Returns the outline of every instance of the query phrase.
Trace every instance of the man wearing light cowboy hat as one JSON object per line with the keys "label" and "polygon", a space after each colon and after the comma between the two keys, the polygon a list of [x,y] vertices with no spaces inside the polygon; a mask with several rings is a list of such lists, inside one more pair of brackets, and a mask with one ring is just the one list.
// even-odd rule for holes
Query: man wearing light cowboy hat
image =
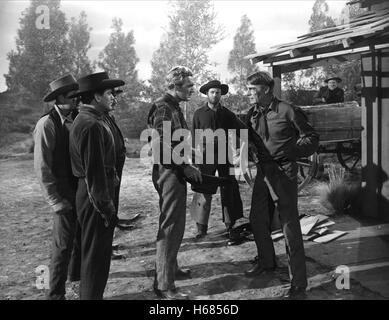
{"label": "man wearing light cowboy hat", "polygon": [[[239,218],[243,217],[243,208],[238,185],[234,175],[230,175],[230,169],[234,166],[229,162],[228,155],[228,129],[234,129],[239,131],[240,127],[235,114],[220,104],[221,96],[227,94],[229,89],[227,84],[223,84],[217,80],[212,80],[202,86],[199,91],[203,94],[207,96],[207,101],[199,108],[195,112],[193,117],[192,134],[195,150],[199,147],[203,152],[203,161],[199,164],[199,168],[202,173],[214,176],[217,170],[219,177],[228,178],[232,183],[221,187],[221,198],[223,217],[223,222],[225,223],[229,238],[228,245],[234,245],[239,244],[240,240],[232,231],[232,227]],[[194,193],[191,209],[191,214],[196,223],[198,230],[196,238],[200,238],[205,236],[207,232],[208,223],[211,206],[212,194],[206,193]],[[209,129],[213,132],[219,129],[223,130],[226,138],[225,145],[220,145],[221,141],[215,138],[210,141],[205,141],[196,138],[196,129],[205,130]],[[210,147],[213,153],[213,159],[212,163],[207,163],[207,152]],[[222,160],[219,164],[219,154],[224,150]]]}
{"label": "man wearing light cowboy hat", "polygon": [[109,272],[111,258],[113,234],[117,219],[115,203],[115,189],[118,185],[119,181],[116,170],[116,163],[115,142],[111,130],[104,120],[104,113],[110,110],[114,100],[113,89],[120,86],[124,85],[124,81],[116,79],[109,79],[107,72],[100,72],[78,79],[79,89],[73,96],[77,96],[81,98],[82,103],[79,114],[73,123],[70,133],[70,151],[73,174],[78,178],[78,186],[76,200],[77,215],[81,226],[81,267],[80,298],[84,300],[102,299]]}
{"label": "man wearing light cowboy hat", "polygon": [[45,102],[56,100],[53,108],[39,119],[34,130],[34,168],[46,199],[54,211],[53,238],[52,254],[50,265],[50,289],[48,295],[48,299],[65,299],[65,285],[69,268],[69,281],[79,281],[79,267],[78,263],[79,251],[79,243],[75,239],[77,220],[75,200],[77,185],[77,180],[72,174],[69,150],[69,129],[75,117],[76,102],[69,96],[78,89],[78,85],[73,75],[69,74],[50,83],[50,91],[44,98]]}
{"label": "man wearing light cowboy hat", "polygon": [[328,104],[344,102],[344,93],[343,89],[339,88],[338,85],[342,80],[339,77],[335,76],[330,76],[330,77],[324,80],[324,81],[327,85],[320,88],[318,92],[316,93],[314,98],[314,102],[318,104],[323,104],[324,103]]}

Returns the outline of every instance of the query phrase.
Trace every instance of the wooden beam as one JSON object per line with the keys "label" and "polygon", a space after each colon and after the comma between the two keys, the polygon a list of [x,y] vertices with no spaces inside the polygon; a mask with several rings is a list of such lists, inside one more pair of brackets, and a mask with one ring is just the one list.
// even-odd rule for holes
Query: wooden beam
{"label": "wooden beam", "polygon": [[348,38],[347,39],[343,39],[342,42],[344,48],[349,48],[354,42],[352,39]]}
{"label": "wooden beam", "polygon": [[281,77],[282,73],[281,71],[281,67],[277,66],[273,66],[269,68],[269,72],[273,78],[275,83],[274,85],[273,92],[276,97],[281,98]]}
{"label": "wooden beam", "polygon": [[289,51],[289,53],[290,57],[294,58],[301,55],[302,53],[302,51],[298,49],[293,49]]}

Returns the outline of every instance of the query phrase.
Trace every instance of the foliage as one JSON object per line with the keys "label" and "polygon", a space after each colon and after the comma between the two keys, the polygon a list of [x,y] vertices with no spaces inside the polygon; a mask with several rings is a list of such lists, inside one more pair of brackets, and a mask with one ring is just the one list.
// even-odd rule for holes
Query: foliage
{"label": "foliage", "polygon": [[114,18],[112,24],[113,31],[110,36],[108,44],[99,55],[99,59],[98,66],[109,73],[110,77],[122,79],[125,83],[122,96],[123,101],[128,104],[135,101],[139,97],[142,86],[138,79],[138,74],[136,69],[136,65],[139,61],[134,47],[135,43],[134,34],[132,30],[126,34],[123,30],[123,21],[119,18]]}
{"label": "foliage", "polygon": [[166,91],[165,82],[165,77],[169,69],[176,65],[183,65],[188,67],[194,72],[194,79],[197,84],[203,83],[213,76],[211,69],[212,65],[209,59],[208,54],[211,48],[223,38],[223,31],[221,26],[217,25],[215,21],[216,16],[211,0],[198,1],[182,0],[180,1],[170,1],[171,11],[169,15],[169,23],[168,28],[161,41],[158,49],[154,52],[151,63],[152,67],[152,73],[150,82],[153,96],[155,97]]}
{"label": "foliage", "polygon": [[247,76],[254,72],[256,68],[248,59],[244,59],[245,56],[252,54],[256,52],[255,43],[254,33],[250,19],[245,14],[241,19],[241,24],[238,29],[234,37],[233,44],[233,49],[229,52],[228,69],[233,75],[233,77],[230,82],[235,85],[236,91],[243,92],[245,88]]}
{"label": "foliage", "polygon": [[90,33],[92,29],[88,26],[86,13],[82,11],[77,21],[73,16],[71,19],[69,34],[69,52],[71,55],[71,70],[73,74],[77,79],[93,72],[92,64],[87,54],[87,53],[91,47],[90,40]]}
{"label": "foliage", "polygon": [[333,19],[328,15],[329,7],[325,0],[316,0],[313,6],[313,11],[310,18],[309,22],[310,28],[310,32],[312,32],[335,26],[335,23]]}
{"label": "foliage", "polygon": [[[71,56],[69,53],[69,41],[67,37],[69,26],[64,14],[60,9],[60,0],[55,0],[51,1],[47,0],[32,0],[29,7],[24,11],[20,20],[20,27],[17,34],[16,41],[16,49],[8,53],[7,57],[9,61],[9,72],[5,76],[7,85],[9,90],[16,93],[23,92],[37,99],[41,99],[48,89],[48,84],[54,79],[71,71]],[[37,17],[36,10],[39,5],[45,5],[49,8],[50,24],[49,29],[40,29],[36,27],[36,21]]]}

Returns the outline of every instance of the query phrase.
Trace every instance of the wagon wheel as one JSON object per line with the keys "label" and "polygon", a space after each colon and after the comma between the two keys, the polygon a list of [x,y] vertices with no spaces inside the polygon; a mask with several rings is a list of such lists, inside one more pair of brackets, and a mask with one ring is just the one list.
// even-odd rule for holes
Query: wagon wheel
{"label": "wagon wheel", "polygon": [[298,183],[298,191],[301,191],[312,179],[316,175],[318,168],[319,157],[318,157],[317,153],[315,153],[309,157],[305,158],[301,158],[297,160],[298,168],[298,173],[297,177]]}
{"label": "wagon wheel", "polygon": [[339,142],[338,141],[336,150],[339,163],[348,171],[352,171],[354,169],[361,159],[361,142],[359,141],[352,141],[350,142]]}
{"label": "wagon wheel", "polygon": [[[298,191],[301,191],[311,180],[315,176],[317,172],[318,166],[318,156],[315,152],[313,155],[307,158],[302,158],[297,161],[298,165]],[[256,164],[253,162],[248,160],[244,155],[247,155],[247,151],[245,151],[246,146],[243,142],[242,145],[240,155],[240,161],[239,163],[240,167],[240,171],[244,179],[249,186],[253,188],[256,175],[257,171]]]}

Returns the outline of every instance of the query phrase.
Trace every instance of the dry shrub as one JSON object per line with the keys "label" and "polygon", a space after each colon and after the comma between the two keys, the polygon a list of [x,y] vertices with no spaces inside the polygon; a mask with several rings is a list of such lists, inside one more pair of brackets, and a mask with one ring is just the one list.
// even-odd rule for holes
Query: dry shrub
{"label": "dry shrub", "polygon": [[337,214],[358,214],[360,209],[361,187],[358,182],[345,182],[345,169],[341,167],[337,168],[334,164],[332,164],[326,167],[329,177],[329,181],[327,184],[319,186],[320,201],[323,206]]}

